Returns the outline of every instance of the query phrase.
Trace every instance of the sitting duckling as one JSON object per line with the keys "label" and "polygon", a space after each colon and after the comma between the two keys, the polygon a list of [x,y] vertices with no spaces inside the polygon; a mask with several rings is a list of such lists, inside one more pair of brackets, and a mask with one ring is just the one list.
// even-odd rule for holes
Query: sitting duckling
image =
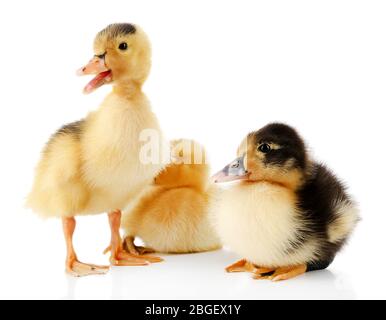
{"label": "sitting duckling", "polygon": [[94,43],[95,56],[87,65],[78,71],[80,75],[97,74],[84,89],[86,94],[107,83],[113,83],[113,90],[105,99],[97,111],[90,113],[85,119],[64,126],[53,135],[46,145],[37,168],[33,187],[26,204],[43,217],[57,217],[62,219],[63,229],[67,247],[66,271],[75,276],[105,273],[110,267],[83,263],[78,260],[72,241],[76,223],[75,216],[108,212],[111,235],[111,254],[110,263],[117,266],[146,265],[154,261],[160,261],[157,257],[140,257],[129,254],[123,249],[119,230],[121,218],[121,210],[125,207],[129,200],[147,185],[151,184],[154,178],[164,167],[161,163],[144,163],[140,161],[139,153],[143,145],[138,138],[144,129],[152,129],[162,137],[157,119],[151,110],[148,100],[142,90],[142,86],[148,75],[151,63],[150,44],[145,34],[138,26],[126,23],[110,25],[97,34]]}
{"label": "sitting duckling", "polygon": [[[124,213],[122,221],[122,226],[125,231],[126,237],[124,243],[126,250],[133,254],[142,254],[154,251],[168,253],[184,253],[199,252],[218,249],[221,245],[209,219],[208,212],[209,203],[216,192],[216,186],[209,181],[209,166],[206,162],[205,150],[197,143],[191,140],[178,140],[171,142],[171,156],[173,163],[168,165],[154,180],[154,184],[143,193]],[[133,244],[136,236],[141,238],[149,248],[139,247]]]}
{"label": "sitting duckling", "polygon": [[250,133],[244,140],[238,150],[238,158],[213,177],[216,182],[242,180],[223,192],[221,199],[213,210],[216,230],[224,244],[244,258],[225,269],[229,272],[248,271],[253,273],[256,279],[270,279],[274,281],[289,279],[309,271],[327,268],[350,235],[359,219],[357,208],[337,178],[323,165],[309,159],[303,140],[294,129],[284,124],[272,123],[255,132]]}

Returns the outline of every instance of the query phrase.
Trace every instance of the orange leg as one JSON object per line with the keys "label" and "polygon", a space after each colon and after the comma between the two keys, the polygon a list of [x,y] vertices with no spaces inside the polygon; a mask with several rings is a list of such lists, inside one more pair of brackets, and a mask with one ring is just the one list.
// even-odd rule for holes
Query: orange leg
{"label": "orange leg", "polygon": [[231,273],[236,272],[249,272],[253,274],[253,279],[268,279],[274,281],[287,280],[302,274],[305,273],[307,268],[305,264],[296,266],[275,268],[263,267],[258,267],[244,259],[242,259],[231,265],[226,268],[226,271]]}
{"label": "orange leg", "polygon": [[225,270],[230,273],[237,272],[250,272],[251,270],[252,265],[244,259],[243,259],[241,260],[240,260],[227,267],[226,268]]}
{"label": "orange leg", "polygon": [[305,273],[308,267],[304,264],[295,266],[287,267],[282,267],[275,270],[274,274],[268,277],[269,280],[276,281],[287,280],[293,278],[297,276]]}
{"label": "orange leg", "polygon": [[250,272],[254,274],[254,278],[270,272],[276,270],[272,268],[258,267],[244,259],[242,259],[231,265],[226,268],[226,271],[230,273],[237,272]]}
{"label": "orange leg", "polygon": [[136,239],[132,236],[126,236],[123,242],[123,244],[125,248],[128,252],[133,254],[140,255],[151,253],[155,253],[155,250],[147,247],[139,246],[135,245],[134,240]]}
{"label": "orange leg", "polygon": [[151,253],[155,253],[155,250],[152,249],[147,247],[140,246],[136,246],[134,242],[135,237],[131,236],[126,236],[124,240],[123,241],[123,248],[128,252],[134,255],[141,256],[142,256],[147,260],[152,263],[159,262],[163,261],[163,259],[159,257],[148,254]]}
{"label": "orange leg", "polygon": [[73,246],[73,235],[76,226],[76,222],[75,218],[71,217],[72,218],[63,218],[62,220],[63,230],[65,238],[67,250],[66,265],[65,263],[66,268],[66,272],[71,275],[77,277],[96,274],[105,274],[109,270],[109,266],[101,266],[90,264],[83,263],[78,260]]}
{"label": "orange leg", "polygon": [[[155,252],[155,251],[149,248],[135,246],[134,243],[134,238],[130,236],[128,236],[123,240],[122,245],[122,249],[127,252],[131,254],[136,256],[140,256],[140,255],[149,262],[154,263],[163,261],[164,260],[160,257],[155,256],[147,254],[149,252]],[[111,251],[111,245],[110,245],[102,252],[105,254]]]}
{"label": "orange leg", "polygon": [[108,214],[111,232],[111,241],[110,248],[111,254],[110,261],[111,265],[116,266],[141,266],[148,265],[150,261],[146,257],[142,257],[137,255],[131,254],[123,250],[122,241],[119,231],[121,220],[121,213],[120,209],[115,211]]}

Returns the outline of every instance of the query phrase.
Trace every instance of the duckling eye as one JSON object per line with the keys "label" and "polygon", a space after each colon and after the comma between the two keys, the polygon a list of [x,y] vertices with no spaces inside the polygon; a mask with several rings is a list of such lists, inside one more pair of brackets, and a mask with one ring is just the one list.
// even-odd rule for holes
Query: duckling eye
{"label": "duckling eye", "polygon": [[126,42],[123,42],[119,44],[119,49],[122,50],[127,50],[128,46]]}
{"label": "duckling eye", "polygon": [[267,153],[271,151],[271,148],[269,144],[263,143],[265,144],[261,144],[258,148],[259,151],[263,153]]}

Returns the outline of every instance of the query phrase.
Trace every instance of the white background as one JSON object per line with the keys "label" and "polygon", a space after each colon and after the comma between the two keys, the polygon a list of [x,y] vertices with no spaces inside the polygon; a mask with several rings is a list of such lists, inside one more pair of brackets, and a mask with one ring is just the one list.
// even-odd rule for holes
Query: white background
{"label": "white background", "polygon": [[[295,298],[386,298],[384,269],[385,261],[385,151],[384,142],[386,66],[386,3],[382,1],[176,1],[16,1],[2,2],[0,10],[0,135],[2,150],[1,156],[0,285],[0,298],[219,298],[238,299]],[[144,89],[148,96],[168,138],[192,137],[205,145],[211,157],[213,171],[217,171],[234,158],[237,145],[247,132],[258,128],[271,121],[284,121],[298,128],[308,143],[315,158],[328,164],[345,182],[360,204],[362,220],[348,246],[341,252],[328,270],[311,273],[287,282],[252,281],[247,274],[226,274],[222,269],[238,258],[226,251],[191,255],[165,256],[165,262],[151,266],[115,269],[105,276],[76,279],[68,277],[63,272],[65,250],[59,220],[43,221],[22,206],[32,182],[33,171],[41,149],[51,133],[63,124],[82,118],[88,111],[95,109],[110,89],[107,85],[89,96],[83,96],[81,91],[88,79],[75,77],[75,71],[92,57],[92,42],[96,32],[113,22],[137,22],[148,34],[153,44],[153,69]],[[74,242],[80,258],[86,262],[106,263],[107,259],[101,252],[109,242],[109,232],[106,215],[80,218]]]}

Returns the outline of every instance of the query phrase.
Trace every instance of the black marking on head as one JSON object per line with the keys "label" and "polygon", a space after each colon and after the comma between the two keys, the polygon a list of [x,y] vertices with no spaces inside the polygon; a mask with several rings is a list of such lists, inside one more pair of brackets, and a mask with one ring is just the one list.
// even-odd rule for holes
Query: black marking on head
{"label": "black marking on head", "polygon": [[104,29],[98,33],[97,37],[107,35],[108,38],[115,38],[118,36],[123,35],[133,34],[136,32],[136,28],[133,24],[127,23],[118,23],[114,24],[110,24]]}
{"label": "black marking on head", "polygon": [[284,166],[288,160],[293,160],[291,167],[295,168],[306,169],[307,162],[306,148],[302,139],[298,134],[295,129],[287,125],[279,123],[273,123],[266,126],[254,133],[254,142],[257,148],[261,143],[275,144],[281,147],[278,149],[273,149],[267,153],[264,154],[264,163],[267,165],[277,165]]}
{"label": "black marking on head", "polygon": [[54,135],[55,138],[55,136],[64,135],[71,135],[78,140],[79,140],[82,132],[83,126],[85,121],[83,120],[78,120],[80,121],[73,122],[65,125],[60,128]]}

